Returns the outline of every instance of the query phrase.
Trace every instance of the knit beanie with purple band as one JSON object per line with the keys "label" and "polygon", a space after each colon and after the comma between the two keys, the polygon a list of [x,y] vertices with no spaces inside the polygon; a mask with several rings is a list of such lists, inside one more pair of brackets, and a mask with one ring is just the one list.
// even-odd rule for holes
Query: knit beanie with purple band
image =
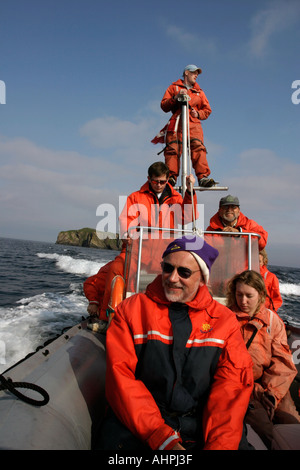
{"label": "knit beanie with purple band", "polygon": [[198,236],[193,235],[191,236],[184,236],[181,238],[176,239],[171,242],[163,253],[162,258],[163,258],[169,254],[180,251],[187,251],[191,253],[194,257],[198,263],[204,278],[205,284],[207,284],[209,280],[209,274],[212,266],[214,262],[219,254],[218,250],[213,247],[207,243],[204,239]]}

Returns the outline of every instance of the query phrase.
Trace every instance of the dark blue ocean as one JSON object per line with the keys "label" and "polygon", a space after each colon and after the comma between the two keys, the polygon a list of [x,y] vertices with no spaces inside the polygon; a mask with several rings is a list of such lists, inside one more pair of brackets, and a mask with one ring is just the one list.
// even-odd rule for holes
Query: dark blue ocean
{"label": "dark blue ocean", "polygon": [[[82,317],[87,317],[87,301],[83,293],[83,283],[86,278],[94,274],[105,264],[117,255],[116,251],[66,246],[50,243],[0,238],[0,372],[6,369],[15,362],[34,350],[50,338],[61,333],[63,328],[72,326],[80,321]],[[283,319],[289,321],[292,325],[300,326],[300,269],[287,267],[269,266],[269,269],[277,275],[283,300],[283,306],[278,312]]]}

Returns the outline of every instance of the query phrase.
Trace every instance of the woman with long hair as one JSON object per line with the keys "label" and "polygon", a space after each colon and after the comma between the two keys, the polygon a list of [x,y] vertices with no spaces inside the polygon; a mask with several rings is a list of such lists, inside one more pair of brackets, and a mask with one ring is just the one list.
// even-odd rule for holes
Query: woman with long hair
{"label": "woman with long hair", "polygon": [[241,332],[253,362],[254,386],[246,418],[246,422],[257,432],[267,447],[271,448],[274,424],[291,424],[300,423],[300,418],[289,392],[290,387],[297,373],[288,344],[284,323],[275,312],[266,308],[265,301],[267,293],[264,281],[261,275],[255,271],[248,270],[234,276],[229,282],[227,288],[227,307],[235,312],[241,328]]}

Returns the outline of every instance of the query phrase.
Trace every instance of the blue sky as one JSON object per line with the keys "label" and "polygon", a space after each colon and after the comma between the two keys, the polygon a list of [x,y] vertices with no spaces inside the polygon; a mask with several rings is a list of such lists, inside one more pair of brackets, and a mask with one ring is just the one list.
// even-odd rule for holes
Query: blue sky
{"label": "blue sky", "polygon": [[[212,106],[212,114],[203,124],[205,143],[208,149],[208,161],[214,178],[229,187],[229,193],[239,197],[242,212],[262,225],[269,233],[268,251],[271,264],[300,267],[300,220],[299,216],[300,146],[300,104],[293,103],[292,94],[299,102],[300,94],[291,85],[299,79],[300,1],[213,0],[209,1],[193,0],[185,4],[177,0],[128,1],[114,0],[11,0],[0,4],[0,80],[6,85],[5,100],[0,94],[0,186],[1,236],[55,242],[58,231],[98,226],[97,206],[111,204],[118,208],[120,195],[125,196],[138,189],[146,181],[147,168],[153,162],[164,158],[157,155],[162,146],[154,146],[150,141],[170,118],[160,108],[160,102],[166,88],[181,76],[184,67],[191,62],[204,70],[198,81]],[[200,192],[197,201],[204,205],[204,229],[217,209],[219,200],[225,194],[217,192]]]}

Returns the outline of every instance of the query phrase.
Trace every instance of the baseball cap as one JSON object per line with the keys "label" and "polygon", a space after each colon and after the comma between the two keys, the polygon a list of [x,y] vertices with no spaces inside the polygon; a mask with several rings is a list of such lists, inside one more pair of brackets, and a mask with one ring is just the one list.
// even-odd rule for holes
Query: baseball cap
{"label": "baseball cap", "polygon": [[240,206],[239,200],[236,196],[228,195],[220,199],[219,206],[220,207],[228,205],[233,205]]}
{"label": "baseball cap", "polygon": [[187,71],[193,72],[198,71],[199,74],[203,73],[202,72],[201,68],[200,68],[193,64],[192,64],[185,66],[184,72]]}

